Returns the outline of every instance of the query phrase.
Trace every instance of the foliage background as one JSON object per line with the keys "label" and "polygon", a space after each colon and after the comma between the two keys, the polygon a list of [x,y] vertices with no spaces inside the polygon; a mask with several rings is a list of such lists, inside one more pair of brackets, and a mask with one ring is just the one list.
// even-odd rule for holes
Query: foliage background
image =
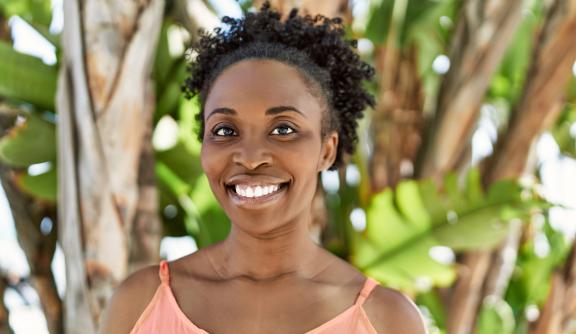
{"label": "foliage background", "polygon": [[[526,87],[537,80],[532,59],[547,44],[536,36],[544,29],[549,9],[543,1],[520,1],[521,16],[508,41],[492,40],[505,50],[493,70],[469,65],[457,49],[473,48],[475,53],[490,59],[490,46],[475,50],[474,43],[459,40],[457,26],[467,18],[463,11],[467,5],[474,9],[474,1],[374,1],[354,1],[347,23],[348,36],[359,39],[360,55],[377,67],[380,78],[367,86],[379,100],[379,107],[369,111],[360,128],[361,137],[358,152],[341,171],[322,174],[318,218],[310,233],[324,246],[385,285],[402,290],[414,298],[427,317],[432,332],[524,333],[546,332],[547,312],[563,314],[561,329],[574,332],[575,305],[554,301],[553,281],[564,278],[568,293],[572,283],[574,243],[573,197],[551,195],[542,184],[546,157],[570,166],[564,177],[574,180],[576,151],[576,67],[555,69],[565,71],[568,84],[560,87],[563,96],[544,108],[558,110],[544,133],[534,134],[540,146],[530,145],[533,158],[523,160],[523,177],[486,179],[486,169],[514,120],[515,109],[526,100]],[[1,0],[0,15],[0,172],[16,225],[18,237],[31,268],[28,282],[37,289],[50,333],[64,332],[61,298],[57,293],[50,265],[57,240],[58,164],[57,134],[59,118],[56,102],[58,74],[63,58],[61,34],[49,31],[53,11],[48,0]],[[189,1],[200,6],[191,11],[182,10],[182,1],[166,1],[151,75],[154,85],[155,107],[151,118],[154,162],[148,167],[153,172],[157,191],[157,216],[162,225],[162,236],[190,236],[200,248],[226,237],[230,224],[213,197],[199,165],[199,144],[195,138],[197,103],[183,99],[179,90],[185,74],[184,49],[194,40],[197,27],[212,27],[224,1]],[[456,163],[443,173],[425,172],[426,151],[439,152],[424,145],[434,145],[433,134],[445,135],[437,122],[450,111],[452,100],[443,97],[452,82],[465,75],[486,80],[487,86],[470,90],[480,98],[468,134],[458,131],[467,125],[450,122],[452,137],[466,144]],[[504,282],[498,293],[482,293],[472,319],[458,318],[449,311],[460,306],[454,297],[467,269],[466,254],[502,249],[508,260],[501,264]],[[15,16],[26,22],[54,46],[55,61],[52,65],[18,51],[10,32]],[[2,294],[6,289],[23,290],[3,272]],[[0,313],[1,330],[9,332],[7,309]],[[491,21],[490,11],[471,16],[480,23]],[[474,19],[468,24],[472,41],[483,32],[473,30]],[[251,1],[243,1],[237,15],[251,7]],[[394,138],[404,140],[401,152],[396,152]],[[574,8],[570,0],[554,3]],[[488,275],[481,286],[488,286],[492,278]],[[382,182],[382,164],[387,175]]]}

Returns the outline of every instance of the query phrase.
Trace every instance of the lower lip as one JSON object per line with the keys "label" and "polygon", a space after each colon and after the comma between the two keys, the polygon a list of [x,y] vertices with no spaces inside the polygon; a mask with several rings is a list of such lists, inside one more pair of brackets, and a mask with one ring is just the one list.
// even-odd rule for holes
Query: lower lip
{"label": "lower lip", "polygon": [[287,188],[287,185],[283,185],[280,189],[273,193],[258,197],[245,197],[241,196],[235,192],[231,189],[227,189],[228,192],[234,204],[238,206],[249,208],[254,208],[259,207],[270,204],[276,201],[283,195]]}

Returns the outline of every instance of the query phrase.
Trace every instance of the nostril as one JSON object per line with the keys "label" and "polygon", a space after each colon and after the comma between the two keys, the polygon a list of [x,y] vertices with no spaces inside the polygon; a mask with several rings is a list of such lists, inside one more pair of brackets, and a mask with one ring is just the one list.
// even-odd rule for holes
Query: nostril
{"label": "nostril", "polygon": [[261,166],[266,165],[271,165],[273,161],[272,155],[267,154],[263,154],[256,152],[250,152],[246,153],[240,153],[233,155],[232,160],[233,163],[243,166],[247,169],[254,170]]}

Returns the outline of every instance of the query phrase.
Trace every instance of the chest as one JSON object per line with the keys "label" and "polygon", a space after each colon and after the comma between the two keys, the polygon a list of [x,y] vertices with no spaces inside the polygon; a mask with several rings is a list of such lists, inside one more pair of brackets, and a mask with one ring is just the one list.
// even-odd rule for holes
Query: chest
{"label": "chest", "polygon": [[175,282],[172,291],[180,310],[186,318],[196,326],[211,333],[304,333],[337,322],[358,316],[359,308],[353,307],[359,287],[351,286],[341,287],[321,284],[286,281],[281,284],[259,285],[246,284],[242,282],[228,282],[224,283],[204,282]]}

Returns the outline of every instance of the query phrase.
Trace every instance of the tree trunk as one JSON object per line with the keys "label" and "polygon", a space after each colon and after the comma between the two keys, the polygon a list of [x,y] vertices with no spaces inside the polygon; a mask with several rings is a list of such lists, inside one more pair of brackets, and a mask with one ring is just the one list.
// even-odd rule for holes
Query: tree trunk
{"label": "tree trunk", "polygon": [[[426,144],[421,150],[416,174],[418,178],[433,178],[439,185],[446,173],[457,168],[466,149],[478,116],[478,112],[493,74],[496,70],[521,19],[522,0],[506,1],[485,1],[474,0],[464,3],[448,55],[451,62],[451,66],[439,92],[434,121],[428,127]],[[463,267],[467,273],[461,275],[454,288],[449,305],[447,328],[449,334],[466,334],[471,332],[474,325],[476,312],[481,298],[482,285],[490,263],[490,254],[479,252],[464,255]]]}
{"label": "tree trunk", "polygon": [[576,1],[557,0],[552,2],[544,24],[535,44],[539,47],[534,51],[532,62],[520,101],[514,109],[505,137],[499,140],[493,157],[487,166],[484,175],[485,184],[500,179],[516,178],[523,173],[532,144],[535,138],[554,123],[561,109],[561,101],[568,83],[571,77],[571,68],[576,58],[576,44],[574,40],[576,33]]}
{"label": "tree trunk", "polygon": [[[550,4],[545,21],[535,41],[539,48],[535,49],[531,65],[521,98],[513,111],[506,134],[499,140],[494,154],[486,166],[483,180],[486,184],[500,179],[516,178],[526,173],[531,173],[530,164],[527,164],[535,139],[555,122],[561,110],[564,93],[571,76],[571,68],[576,56],[576,46],[572,41],[576,35],[576,1],[555,1]],[[553,285],[547,305],[537,327],[550,329],[556,326],[556,316],[548,316],[546,312],[552,312],[560,317],[560,332],[565,332],[570,311],[558,300],[570,294],[572,280],[567,273],[563,282],[558,281],[557,277],[553,277]],[[499,265],[492,265],[490,275],[487,280],[484,296],[496,294],[502,298],[503,291],[495,291],[489,288],[494,285],[492,278],[503,272],[507,272],[505,285],[510,278],[512,269]],[[506,251],[506,248],[517,247],[513,238],[509,238],[496,256]],[[566,269],[571,265],[568,261]]]}
{"label": "tree trunk", "polygon": [[0,165],[0,180],[9,202],[17,233],[19,243],[26,257],[30,270],[30,279],[32,284],[37,291],[50,333],[62,333],[62,305],[51,269],[51,264],[56,245],[57,235],[56,230],[44,235],[40,230],[40,223],[45,216],[55,221],[55,207],[51,204],[39,202],[19,191],[14,180],[15,174],[6,167]]}
{"label": "tree trunk", "polygon": [[[321,14],[328,17],[341,17],[346,22],[352,22],[352,14],[348,0],[303,0],[299,1],[293,0],[271,0],[270,3],[272,7],[280,11],[283,15],[287,15],[293,8],[299,8],[303,14],[308,14],[313,16],[317,14]],[[252,2],[256,8],[260,8],[265,1],[266,0],[256,0]]]}
{"label": "tree trunk", "polygon": [[[141,174],[145,187],[139,188],[139,170],[142,155],[150,150],[143,145],[149,127],[154,103],[151,92],[150,74],[164,10],[164,2],[160,0],[125,2],[112,2],[101,0],[90,0],[83,2],[73,0],[64,2],[64,29],[62,41],[64,53],[60,74],[57,102],[59,114],[59,188],[60,238],[67,263],[68,290],[66,308],[66,331],[74,333],[94,333],[100,315],[115,287],[126,275],[128,270],[130,239],[136,237],[134,244],[140,245],[140,241],[152,248],[157,246],[159,219],[155,216],[155,195],[151,195],[148,186],[149,179]],[[144,238],[138,240],[143,231],[152,231]],[[153,170],[153,165],[147,165],[143,170]],[[133,225],[136,231],[131,237]]]}
{"label": "tree trunk", "polygon": [[379,96],[378,103],[372,115],[371,124],[371,136],[374,147],[370,162],[371,192],[376,193],[387,187],[394,187],[401,179],[412,176],[413,167],[415,162],[417,152],[422,140],[421,135],[423,128],[423,103],[424,99],[422,83],[417,71],[417,52],[414,45],[405,50],[399,50],[396,46],[396,36],[389,36],[386,47],[378,48],[376,54],[376,65],[379,81]]}
{"label": "tree trunk", "polygon": [[[483,173],[483,181],[485,185],[501,179],[518,178],[526,171],[527,162],[534,139],[552,124],[558,115],[562,95],[570,77],[572,63],[576,57],[576,45],[571,41],[576,34],[576,1],[555,1],[551,6],[536,43],[538,47],[535,51],[521,98],[513,110],[508,129],[498,140],[494,154],[484,166]],[[479,304],[470,301],[481,301],[482,297],[488,294],[503,293],[504,288],[494,289],[496,285],[506,285],[510,277],[510,263],[499,263],[499,265],[491,265],[484,291],[480,289],[472,290],[458,288],[466,284],[457,285],[453,295],[452,304],[463,314],[476,314]],[[493,256],[488,252],[470,254],[474,262],[481,262]],[[500,252],[504,252],[507,248],[516,246],[516,238],[510,237],[507,243],[500,248]],[[451,315],[449,323],[453,325],[459,324],[463,320]],[[473,327],[473,323],[461,332],[448,332],[451,333],[469,333]],[[502,255],[496,253],[493,257],[498,258]],[[501,280],[498,284],[493,279]]]}
{"label": "tree trunk", "polygon": [[553,274],[548,298],[538,321],[532,329],[531,334],[558,333],[574,333],[569,331],[570,327],[572,321],[576,320],[576,240],[572,246],[570,254],[563,269],[557,271]]}
{"label": "tree trunk", "polygon": [[203,0],[176,0],[173,8],[172,15],[190,34],[192,43],[198,42],[199,33],[197,33],[199,29],[202,29],[208,31],[218,26],[220,22],[218,18],[210,9]]}
{"label": "tree trunk", "polygon": [[417,171],[418,178],[433,178],[439,182],[447,172],[456,168],[461,156],[465,151],[478,117],[478,112],[490,82],[521,20],[522,0],[501,1],[495,0],[484,1],[478,0],[470,0],[463,5],[449,51],[450,69],[440,89],[434,120],[430,127]]}
{"label": "tree trunk", "polygon": [[417,47],[413,45],[400,49],[399,35],[403,28],[408,4],[406,1],[396,1],[393,6],[391,20],[388,24],[388,34],[385,38],[385,45],[377,48],[375,55],[375,61],[379,84],[378,103],[372,115],[370,132],[374,147],[369,164],[369,169],[372,193],[377,193],[388,187],[395,187],[401,178],[412,176],[414,162],[417,150],[420,146],[423,123],[423,90],[422,83],[417,70]]}
{"label": "tree trunk", "polygon": [[532,331],[533,334],[564,333],[568,333],[563,331],[562,330],[562,325],[563,315],[562,308],[565,301],[565,297],[564,293],[565,289],[565,283],[561,273],[555,272],[552,276],[552,281],[548,299],[545,305],[539,320]]}
{"label": "tree trunk", "polygon": [[12,334],[13,332],[10,327],[9,322],[9,312],[4,302],[4,294],[6,290],[7,286],[7,278],[1,270],[0,273],[0,334]]}
{"label": "tree trunk", "polygon": [[448,305],[447,333],[472,333],[473,326],[476,318],[476,311],[481,300],[481,293],[484,280],[490,264],[490,252],[471,252],[464,255],[464,259],[460,265],[459,278],[454,287],[454,289]]}
{"label": "tree trunk", "polygon": [[11,34],[11,30],[8,24],[8,22],[1,12],[0,13],[0,40],[8,41],[11,42],[12,40]]}
{"label": "tree trunk", "polygon": [[[43,218],[50,218],[54,223],[56,219],[55,215],[56,209],[54,204],[38,201],[22,192],[18,188],[15,180],[17,176],[14,170],[0,164],[0,182],[7,196],[16,229],[18,241],[26,257],[30,272],[30,280],[33,286],[37,291],[50,333],[62,333],[62,305],[51,269],[51,264],[56,246],[57,234],[55,229],[46,234],[41,233],[40,224]],[[13,125],[18,113],[18,110],[0,106],[0,136]]]}
{"label": "tree trunk", "polygon": [[[131,232],[131,238],[129,264],[129,272],[133,272],[141,268],[159,261],[160,237],[162,234],[161,221],[158,215],[158,191],[156,187],[154,168],[154,152],[152,144],[152,127],[148,126],[145,131],[142,143],[142,148],[138,176],[139,199],[136,214]],[[150,84],[147,90],[145,108],[150,109],[145,111],[145,123],[151,125],[155,102],[155,97],[154,90]]]}
{"label": "tree trunk", "polygon": [[576,325],[572,322],[576,321],[576,241],[574,241],[572,247],[569,258],[566,262],[564,270],[564,280],[566,283],[566,287],[564,291],[565,295],[565,303],[561,306],[561,310],[563,310],[563,322],[562,324],[564,332],[574,331]]}

